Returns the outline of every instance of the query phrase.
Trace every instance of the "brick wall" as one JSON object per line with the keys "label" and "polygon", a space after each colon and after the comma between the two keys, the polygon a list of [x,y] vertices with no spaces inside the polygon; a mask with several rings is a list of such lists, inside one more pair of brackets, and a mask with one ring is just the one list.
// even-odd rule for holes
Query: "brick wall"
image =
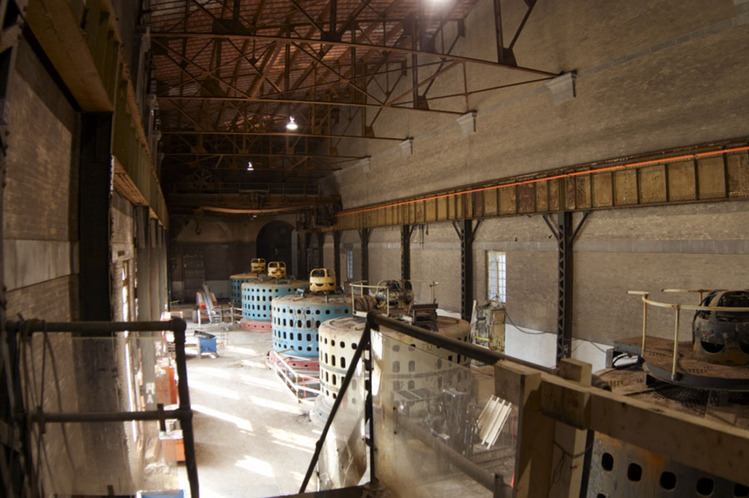
{"label": "brick wall", "polygon": [[[346,208],[472,183],[606,159],[702,143],[749,136],[742,112],[749,107],[749,67],[743,59],[749,47],[749,15],[731,0],[712,1],[708,10],[699,0],[687,1],[596,3],[576,0],[538,3],[516,45],[518,64],[552,72],[577,71],[576,98],[555,105],[544,81],[469,96],[469,107],[477,111],[476,133],[464,135],[453,115],[384,111],[373,126],[378,135],[414,137],[413,154],[406,153],[398,145],[370,140],[365,145],[350,144],[345,152],[371,156],[367,172],[357,163],[336,174],[328,187],[340,193]],[[747,287],[747,202],[604,211],[592,213],[576,242],[574,256],[574,336],[604,342],[641,333],[641,305],[625,291],[632,289],[657,291],[665,287]],[[508,313],[519,326],[551,333],[556,332],[557,244],[540,216],[484,220],[474,243],[474,295],[479,302],[486,300],[486,250],[507,252]],[[460,311],[460,244],[450,223],[434,223],[423,237],[416,231],[411,242],[413,279],[439,280],[438,299],[442,308]],[[491,0],[480,0],[466,22],[466,38],[459,41],[454,53],[486,59],[496,58]],[[400,273],[399,233],[397,228],[375,228],[370,246],[370,276],[372,281]],[[517,74],[485,66],[468,66],[470,90],[523,80]],[[434,84],[431,96],[462,92],[463,80],[460,70]],[[525,8],[523,2],[503,2],[504,27],[513,33]],[[358,236],[350,230],[342,235],[359,255]],[[652,333],[665,336],[673,332],[670,317],[659,321],[666,328]],[[446,98],[434,107],[460,109],[461,103]],[[690,320],[683,318],[685,338]],[[332,249],[325,257],[332,265]]]}
{"label": "brick wall", "polygon": [[[629,289],[650,291],[655,299],[671,301],[676,297],[659,292],[664,288],[746,288],[749,259],[749,205],[745,202],[721,203],[593,212],[586,221],[574,246],[574,287],[573,333],[575,337],[607,344],[615,339],[638,335],[641,330],[642,310],[640,300],[626,294]],[[474,243],[474,296],[479,304],[487,302],[486,251],[501,251],[507,253],[507,311],[513,321],[522,327],[550,333],[556,333],[558,271],[556,241],[540,216],[520,216],[509,218],[483,220]],[[450,223],[435,223],[415,230],[411,240],[412,274],[417,299],[424,303],[428,298],[428,287],[417,282],[438,281],[437,298],[441,308],[460,312],[460,246],[458,237]],[[370,282],[400,277],[400,236],[398,227],[374,229],[370,243]],[[673,332],[673,313],[652,312],[649,318],[651,335],[670,337]],[[358,261],[360,248],[355,231],[343,233],[343,240],[351,243]],[[684,341],[689,337],[691,317],[685,315],[681,322]],[[326,265],[333,265],[331,246],[326,252]],[[696,303],[697,296],[687,296],[683,302]],[[575,214],[572,224],[577,225],[582,215]],[[342,263],[345,269],[345,252],[342,245]]]}
{"label": "brick wall", "polygon": [[[476,133],[465,136],[453,115],[385,110],[373,125],[376,135],[414,137],[412,156],[403,152],[398,144],[379,141],[348,144],[345,152],[371,156],[368,171],[356,163],[335,175],[333,189],[341,193],[345,208],[476,182],[628,155],[747,136],[742,110],[749,106],[749,87],[745,84],[749,71],[742,54],[749,48],[749,17],[730,0],[713,1],[708,9],[698,0],[653,2],[638,0],[618,4],[571,1],[537,4],[514,49],[519,65],[556,73],[576,70],[576,98],[555,105],[544,81],[469,96],[468,108],[477,111]],[[496,58],[493,28],[493,1],[480,0],[467,19],[465,38],[459,40],[453,53],[492,60]],[[468,65],[468,90],[535,79],[534,75],[523,75],[493,66]],[[428,95],[436,96],[463,92],[462,70],[454,70],[439,79]],[[525,8],[524,2],[509,2],[502,9],[507,28],[512,34]],[[464,111],[463,96],[435,101],[433,108]],[[656,9],[664,15],[641,15]],[[369,89],[379,95],[375,84]]]}
{"label": "brick wall", "polygon": [[[10,77],[4,115],[9,127],[6,184],[3,194],[3,270],[7,301],[7,318],[38,318],[50,321],[71,321],[79,317],[77,265],[77,147],[75,136],[78,122],[76,113],[27,43],[22,38],[17,46],[16,63]],[[54,361],[49,352],[43,353],[44,342],[41,334],[35,334],[33,342],[26,347],[24,370],[35,373],[25,381],[27,403],[51,412],[78,411],[77,380],[72,337],[51,333],[48,344],[54,353]],[[56,476],[44,475],[48,483],[54,481],[57,490],[72,490],[76,472],[70,457],[82,454],[81,426],[69,426],[64,434],[59,423],[47,426],[47,459]]]}

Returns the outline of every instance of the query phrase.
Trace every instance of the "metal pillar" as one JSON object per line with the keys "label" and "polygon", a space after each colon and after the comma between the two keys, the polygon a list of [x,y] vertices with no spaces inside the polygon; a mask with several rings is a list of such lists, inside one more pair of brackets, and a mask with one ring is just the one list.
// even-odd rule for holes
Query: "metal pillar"
{"label": "metal pillar", "polygon": [[558,364],[564,358],[569,358],[571,354],[573,307],[573,244],[590,212],[586,211],[579,223],[573,230],[572,225],[572,211],[558,212],[556,226],[551,221],[548,214],[543,217],[557,241],[558,245],[558,299],[557,332],[556,363]]}
{"label": "metal pillar", "polygon": [[[515,59],[512,48],[506,48],[504,45],[504,39],[502,23],[501,6],[500,0],[494,0],[495,27],[497,51],[497,61],[501,64],[516,65]],[[522,24],[521,27],[518,31],[518,35],[522,28]]]}
{"label": "metal pillar", "polygon": [[318,250],[316,267],[321,268],[325,266],[324,259],[324,250],[325,236],[325,232],[317,232],[317,244]]}
{"label": "metal pillar", "polygon": [[410,240],[415,225],[401,225],[401,258],[402,280],[411,280],[410,249]]}
{"label": "metal pillar", "polygon": [[[287,269],[290,267],[292,275],[296,275],[300,274],[300,270],[301,260],[300,255],[302,254],[299,246],[300,236],[300,232],[294,228],[291,233],[291,251],[292,259],[291,263],[287,262]],[[259,251],[256,257],[260,257]]]}
{"label": "metal pillar", "polygon": [[363,228],[358,230],[359,235],[361,243],[361,280],[367,282],[368,282],[369,278],[368,274],[369,266],[369,253],[368,248],[370,237],[372,232],[372,228]]}
{"label": "metal pillar", "polygon": [[310,233],[305,231],[299,233],[299,274],[295,276],[298,278],[301,276],[302,278],[308,275],[309,271],[309,259],[310,237]]}
{"label": "metal pillar", "polygon": [[[71,332],[80,338],[89,337],[111,336],[116,332],[130,331],[149,332],[173,330],[178,378],[179,407],[175,410],[165,410],[161,407],[154,411],[124,412],[117,407],[98,406],[99,410],[81,410],[79,405],[77,412],[44,412],[41,405],[31,414],[32,407],[27,407],[25,412],[22,405],[16,407],[24,421],[33,422],[39,426],[38,430],[43,434],[46,423],[95,422],[104,422],[138,420],[159,420],[163,426],[165,419],[175,418],[180,420],[184,437],[185,463],[191,494],[195,498],[199,498],[199,485],[194,446],[194,434],[192,424],[193,415],[190,403],[185,351],[185,322],[180,319],[165,321],[134,322],[50,322],[35,319],[24,322],[6,322],[1,334],[5,342],[16,344],[20,334],[28,335],[34,332],[54,333],[59,332],[66,333]],[[123,441],[126,436],[120,430],[116,439],[94,439],[96,452],[102,456],[97,460],[86,454],[89,463],[84,469],[103,469],[119,462],[112,462],[108,456],[122,449],[118,445],[102,446],[102,441]],[[119,428],[123,424],[93,424],[81,432],[86,440],[104,433],[100,426],[114,425]],[[14,380],[20,385],[20,361],[16,357],[14,366],[15,374]],[[127,464],[120,463],[111,475],[120,475],[128,469]],[[18,496],[41,496],[35,488],[32,493],[25,493]],[[103,366],[98,373],[99,379],[107,368]],[[102,364],[112,362],[110,357],[103,359]],[[109,495],[114,496],[111,485]],[[25,433],[30,434],[29,430],[24,427]],[[25,342],[29,337],[21,337]]]}
{"label": "metal pillar", "polygon": [[340,255],[341,231],[333,232],[334,250],[334,269],[338,282],[338,286],[342,288],[343,286],[343,276],[341,272],[341,267],[340,262],[341,260]]}
{"label": "metal pillar", "polygon": [[110,214],[112,173],[112,113],[84,113],[82,117],[79,180],[79,227],[80,287],[80,320],[111,320],[110,275],[111,250],[110,245]]}
{"label": "metal pillar", "polygon": [[558,304],[556,361],[558,365],[562,359],[571,357],[573,286],[573,256],[571,236],[572,212],[567,211],[558,213],[557,231],[558,255]]}
{"label": "metal pillar", "polygon": [[475,226],[472,219],[465,219],[461,222],[453,221],[453,226],[461,241],[461,315],[464,320],[470,321],[473,304],[473,242],[482,220],[476,220]]}

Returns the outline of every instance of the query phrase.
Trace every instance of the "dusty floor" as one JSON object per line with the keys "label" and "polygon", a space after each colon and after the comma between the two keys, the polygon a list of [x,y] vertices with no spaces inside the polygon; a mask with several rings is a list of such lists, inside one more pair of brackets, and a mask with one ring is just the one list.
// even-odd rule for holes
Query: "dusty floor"
{"label": "dusty floor", "polygon": [[[201,496],[211,498],[280,496],[298,492],[321,429],[311,423],[308,416],[311,406],[309,401],[300,403],[265,362],[266,353],[271,349],[271,333],[243,332],[238,325],[216,324],[198,326],[188,321],[188,375],[196,441],[196,452]],[[195,356],[196,348],[189,346],[195,328],[218,335],[217,357]],[[180,488],[189,490],[184,464],[179,464]],[[314,490],[317,484],[313,479],[307,490]]]}

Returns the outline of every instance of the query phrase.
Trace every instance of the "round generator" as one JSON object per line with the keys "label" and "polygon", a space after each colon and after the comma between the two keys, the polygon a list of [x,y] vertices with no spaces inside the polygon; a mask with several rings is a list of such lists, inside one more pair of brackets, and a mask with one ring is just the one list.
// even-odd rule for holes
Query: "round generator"
{"label": "round generator", "polygon": [[318,330],[327,320],[350,315],[350,301],[341,295],[290,294],[274,298],[271,303],[272,317],[273,347],[275,351],[293,356],[312,357],[317,358],[319,350],[318,343]]}
{"label": "round generator", "polygon": [[[380,329],[387,332],[386,340],[380,335],[373,335],[373,350],[381,349],[381,355],[372,354],[376,371],[380,371],[380,382],[390,382],[389,390],[393,393],[394,400],[403,397],[410,399],[414,393],[419,394],[421,390],[435,391],[462,386],[468,379],[462,377],[468,373],[463,367],[469,364],[469,358],[445,349],[418,340],[384,327]],[[470,324],[466,321],[454,318],[439,316],[437,320],[438,334],[464,342],[470,342]],[[430,355],[411,354],[416,350],[426,352]]]}
{"label": "round generator", "polygon": [[[373,350],[381,353],[374,355],[374,362],[380,371],[379,380],[391,383],[391,391],[396,400],[402,397],[411,399],[423,390],[441,390],[467,383],[468,378],[460,378],[467,373],[463,369],[452,364],[468,365],[470,359],[382,327],[389,339],[385,342],[379,334],[372,333]],[[359,342],[365,326],[365,319],[356,317],[344,317],[321,323],[319,330],[320,387],[321,393],[316,400],[314,414],[317,419],[324,421],[328,416]],[[462,320],[441,316],[437,318],[438,333],[457,340],[470,341],[470,324]],[[432,355],[419,355],[419,360],[411,353],[416,349],[427,352]]]}
{"label": "round generator", "polygon": [[230,276],[231,288],[231,301],[237,305],[241,305],[242,299],[242,284],[261,280],[268,278],[266,273],[254,272],[246,272],[248,273],[235,274]]}
{"label": "round generator", "polygon": [[256,330],[271,331],[272,299],[295,293],[299,289],[307,289],[309,283],[305,281],[282,279],[269,279],[247,282],[242,284],[242,327],[248,330]]}

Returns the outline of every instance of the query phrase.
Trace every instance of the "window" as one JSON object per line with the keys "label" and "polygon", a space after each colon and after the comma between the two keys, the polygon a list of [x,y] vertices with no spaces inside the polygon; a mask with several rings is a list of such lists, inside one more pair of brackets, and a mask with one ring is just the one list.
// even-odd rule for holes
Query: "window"
{"label": "window", "polygon": [[354,276],[354,264],[353,249],[348,249],[347,252],[347,277],[349,281],[353,280]]}
{"label": "window", "polygon": [[506,253],[495,251],[487,251],[487,272],[488,276],[487,291],[487,296],[489,300],[506,303]]}

